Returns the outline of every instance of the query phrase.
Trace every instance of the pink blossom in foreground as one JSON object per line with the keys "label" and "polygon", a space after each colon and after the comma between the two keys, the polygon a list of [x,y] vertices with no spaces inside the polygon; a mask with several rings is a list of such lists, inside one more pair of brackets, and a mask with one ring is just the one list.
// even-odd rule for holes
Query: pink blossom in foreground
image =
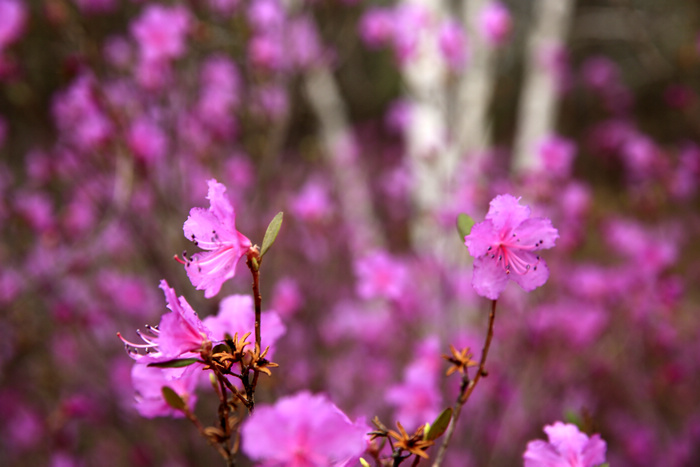
{"label": "pink blossom in foreground", "polygon": [[242,256],[248,251],[252,244],[250,240],[235,229],[235,212],[226,193],[226,187],[213,179],[208,181],[209,189],[207,197],[210,201],[210,209],[192,207],[190,214],[183,227],[185,237],[193,241],[197,246],[208,251],[197,253],[190,258],[186,257],[184,262],[186,271],[193,285],[199,290],[204,290],[206,299],[217,295],[225,281],[234,277],[236,265]]}
{"label": "pink blossom in foreground", "polygon": [[543,429],[549,438],[549,442],[538,440],[529,442],[526,451],[523,456],[524,460],[524,467],[593,467],[605,463],[606,443],[596,434],[589,437],[585,434],[580,432],[575,425],[557,422],[553,425],[548,425]]}
{"label": "pink blossom in foreground", "polygon": [[305,391],[281,399],[273,406],[260,406],[244,423],[241,430],[243,452],[252,459],[270,467],[330,467],[352,465],[367,448],[366,434],[370,429],[362,422],[358,421],[354,423],[324,395],[314,395]]}
{"label": "pink blossom in foreground", "polygon": [[549,219],[543,218],[530,218],[530,208],[519,204],[519,198],[507,194],[498,196],[492,200],[485,221],[476,224],[465,238],[465,243],[474,259],[474,270],[472,284],[478,294],[495,301],[511,279],[520,285],[525,291],[531,291],[547,282],[549,272],[545,262],[533,252],[538,250],[552,248],[559,235],[557,229],[553,228]]}
{"label": "pink blossom in foreground", "polygon": [[[148,334],[137,332],[145,344],[137,344],[130,342],[119,336],[125,344],[130,356],[137,361],[152,362],[165,361],[177,358],[187,354],[191,355],[200,351],[205,343],[212,340],[211,331],[205,327],[184,297],[177,297],[174,290],[170,288],[166,281],[162,280],[160,286],[164,292],[168,308],[172,311],[163,315],[157,327],[147,326]],[[145,354],[139,353],[139,350],[144,350]]]}

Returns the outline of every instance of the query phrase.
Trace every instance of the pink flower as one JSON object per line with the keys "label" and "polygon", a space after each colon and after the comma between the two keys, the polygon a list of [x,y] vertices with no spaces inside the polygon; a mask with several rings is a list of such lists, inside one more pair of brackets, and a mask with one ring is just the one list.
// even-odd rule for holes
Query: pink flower
{"label": "pink flower", "polygon": [[174,409],[164,400],[161,389],[166,386],[174,390],[185,402],[189,409],[193,410],[196,400],[195,391],[198,379],[194,367],[167,369],[151,367],[142,363],[137,363],[132,368],[131,374],[132,384],[135,392],[134,405],[141,416],[148,418],[166,416],[183,417],[182,412]]}
{"label": "pink flower", "polygon": [[[254,333],[255,327],[255,313],[252,295],[231,295],[221,300],[219,311],[216,316],[210,316],[204,319],[204,324],[211,332],[214,339],[223,340],[226,333],[232,336],[237,333],[240,338],[246,333]],[[271,347],[268,358],[272,358],[274,344],[287,330],[278,314],[273,311],[265,311],[261,317],[261,324],[263,343],[263,349],[267,346]]]}
{"label": "pink flower", "polygon": [[456,72],[463,69],[468,59],[467,37],[463,28],[456,20],[448,20],[441,25],[438,34],[439,47],[450,69]]}
{"label": "pink flower", "polygon": [[143,59],[148,62],[159,61],[181,57],[185,52],[185,36],[190,28],[190,12],[182,6],[174,7],[166,7],[154,4],[146,7],[142,13],[131,26],[132,34],[138,41]]}
{"label": "pink flower", "polygon": [[471,255],[475,257],[472,284],[478,294],[495,301],[505,288],[510,278],[528,292],[546,283],[549,273],[546,264],[534,251],[553,247],[555,240],[559,237],[557,229],[553,228],[549,219],[543,218],[530,218],[530,208],[519,204],[520,199],[507,194],[498,196],[490,202],[490,208],[486,216],[486,220],[473,226],[470,234],[465,237],[465,243]]}
{"label": "pink flower", "polygon": [[193,241],[197,246],[208,251],[194,254],[191,258],[185,257],[185,268],[192,283],[198,290],[204,290],[206,299],[216,295],[225,281],[234,277],[236,264],[252,245],[250,240],[235,229],[235,211],[225,193],[227,188],[212,178],[208,183],[209,189],[207,197],[210,201],[210,209],[192,208],[190,214],[183,227],[185,237]]}
{"label": "pink flower", "polygon": [[590,437],[580,432],[575,425],[557,422],[553,425],[548,425],[543,429],[548,436],[549,442],[538,440],[529,442],[526,451],[523,456],[524,460],[524,467],[593,467],[605,463],[606,443],[596,434]]}
{"label": "pink flower", "polygon": [[360,421],[354,423],[324,395],[313,395],[308,392],[301,392],[295,395],[280,399],[274,406],[260,406],[244,424],[241,431],[243,440],[242,449],[247,456],[256,461],[263,461],[265,466],[290,467],[322,467],[343,466],[358,458],[365,451],[367,444],[365,435],[370,429]]}
{"label": "pink flower", "polygon": [[544,170],[555,177],[566,178],[571,174],[573,162],[577,149],[575,143],[570,140],[555,135],[551,135],[543,140],[539,146],[539,154]]}
{"label": "pink flower", "polygon": [[[136,361],[151,362],[159,362],[171,360],[186,355],[192,356],[200,351],[207,341],[212,341],[211,331],[205,327],[184,297],[177,297],[174,290],[170,288],[166,281],[162,280],[159,287],[164,291],[167,305],[171,312],[163,315],[157,327],[147,326],[148,334],[137,331],[145,344],[136,344],[128,341],[118,335],[125,344],[130,356]],[[143,355],[139,350],[144,351]]]}
{"label": "pink flower", "polygon": [[399,299],[402,295],[408,284],[409,278],[409,270],[405,263],[383,251],[375,251],[375,252],[357,261],[354,266],[357,283],[356,289],[359,296],[364,299],[370,299],[380,297],[390,299]]}
{"label": "pink flower", "polygon": [[130,148],[135,156],[147,163],[153,163],[162,159],[165,154],[167,147],[167,139],[165,134],[158,124],[148,117],[143,116],[132,122],[129,130],[127,140]]}
{"label": "pink flower", "polygon": [[395,26],[395,21],[392,10],[386,8],[374,7],[370,7],[363,15],[360,21],[359,28],[359,34],[363,41],[371,48],[378,48],[388,44],[393,37]]}
{"label": "pink flower", "polygon": [[27,8],[23,1],[15,0],[0,0],[0,53],[6,47],[20,37],[24,30],[27,14]]}
{"label": "pink flower", "polygon": [[504,44],[509,37],[512,29],[512,20],[510,12],[506,6],[499,1],[493,1],[486,5],[479,16],[480,24],[480,31],[483,38],[492,46],[498,46]]}

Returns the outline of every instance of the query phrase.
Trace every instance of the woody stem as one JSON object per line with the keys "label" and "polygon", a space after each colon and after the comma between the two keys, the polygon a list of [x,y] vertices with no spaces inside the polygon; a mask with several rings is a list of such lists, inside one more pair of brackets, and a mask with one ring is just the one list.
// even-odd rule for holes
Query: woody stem
{"label": "woody stem", "polygon": [[455,404],[452,422],[449,426],[432,467],[440,467],[446,453],[447,448],[453,435],[457,422],[461,413],[462,408],[469,398],[481,377],[486,375],[485,364],[493,336],[497,299],[492,301],[487,334],[482,352],[481,358],[477,372],[474,378],[470,380],[466,371],[462,380],[460,393]]}

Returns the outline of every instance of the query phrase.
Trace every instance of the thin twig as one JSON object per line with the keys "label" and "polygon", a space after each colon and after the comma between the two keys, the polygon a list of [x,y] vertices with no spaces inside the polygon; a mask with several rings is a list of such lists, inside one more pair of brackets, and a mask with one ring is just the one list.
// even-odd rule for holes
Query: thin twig
{"label": "thin twig", "polygon": [[454,413],[451,424],[449,426],[432,467],[439,467],[443,460],[460,415],[462,408],[469,398],[481,377],[486,375],[485,365],[493,334],[495,316],[497,300],[492,300],[488,329],[478,369],[474,378],[470,381],[466,372],[462,382],[460,393],[454,407]]}
{"label": "thin twig", "polygon": [[195,426],[199,432],[212,446],[216,448],[219,453],[229,466],[232,465],[231,462],[232,456],[218,443],[213,441],[206,433],[202,425],[194,414],[186,407],[183,410],[183,411],[187,419],[191,421]]}

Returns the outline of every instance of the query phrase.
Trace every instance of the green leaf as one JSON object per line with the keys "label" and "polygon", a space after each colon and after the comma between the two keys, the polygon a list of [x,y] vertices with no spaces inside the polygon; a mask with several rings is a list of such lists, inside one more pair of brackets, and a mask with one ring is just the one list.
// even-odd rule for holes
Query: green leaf
{"label": "green leaf", "polygon": [[428,441],[432,441],[438,438],[445,432],[451,422],[453,409],[451,408],[447,408],[440,414],[430,426],[430,427],[425,438]]}
{"label": "green leaf", "polygon": [[566,410],[564,414],[564,422],[576,425],[580,430],[583,425],[583,419],[581,415],[577,412],[573,410]]}
{"label": "green leaf", "polygon": [[370,467],[370,465],[365,459],[361,458],[359,460],[362,466],[363,467]]}
{"label": "green leaf", "polygon": [[188,366],[199,361],[197,358],[185,358],[183,359],[177,359],[161,362],[149,363],[148,365],[149,367],[166,368],[179,368]]}
{"label": "green leaf", "polygon": [[475,222],[471,217],[464,213],[460,213],[457,218],[456,224],[458,232],[460,236],[461,241],[464,241],[464,237],[466,237],[470,233],[473,226]]}
{"label": "green leaf", "polygon": [[163,386],[161,390],[164,398],[170,407],[177,410],[184,411],[186,406],[184,400],[171,388],[167,386]]}
{"label": "green leaf", "polygon": [[268,226],[263,240],[260,256],[262,257],[272,245],[276,239],[282,224],[283,218],[283,212],[279,212],[272,220]]}

